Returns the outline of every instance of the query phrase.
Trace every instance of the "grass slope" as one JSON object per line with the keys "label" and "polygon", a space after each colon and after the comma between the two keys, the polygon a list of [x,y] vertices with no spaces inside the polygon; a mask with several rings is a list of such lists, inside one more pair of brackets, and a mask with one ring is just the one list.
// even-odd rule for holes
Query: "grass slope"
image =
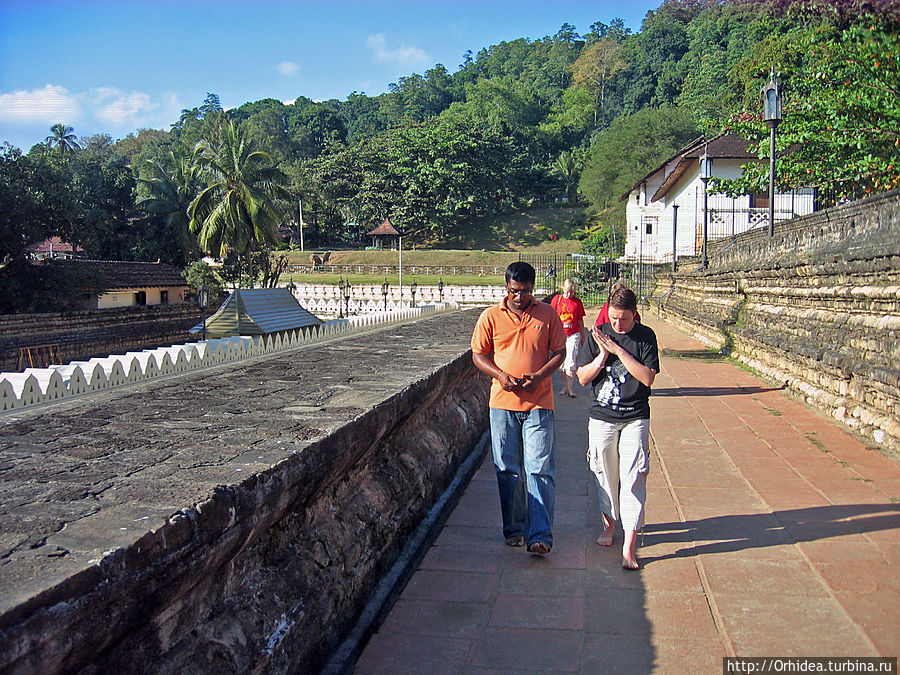
{"label": "grass slope", "polygon": [[[491,266],[505,266],[514,259],[517,252],[579,252],[581,244],[575,237],[584,231],[585,217],[583,207],[547,207],[522,210],[471,224],[461,237],[444,243],[432,242],[426,247],[404,243],[403,265],[439,266],[468,265]],[[398,252],[394,250],[332,250],[328,265],[397,265]],[[291,264],[309,265],[310,256],[321,251],[287,251]],[[550,234],[556,235],[557,241],[551,240]]]}

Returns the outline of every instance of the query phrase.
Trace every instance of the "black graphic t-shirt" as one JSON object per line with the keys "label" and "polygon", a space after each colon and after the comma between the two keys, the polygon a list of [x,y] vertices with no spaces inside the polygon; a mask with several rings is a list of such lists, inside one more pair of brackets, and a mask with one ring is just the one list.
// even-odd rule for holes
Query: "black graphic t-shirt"
{"label": "black graphic t-shirt", "polygon": [[[617,356],[609,354],[604,367],[592,383],[594,399],[590,414],[591,418],[609,422],[630,421],[636,419],[650,419],[649,397],[652,390],[631,375]],[[599,329],[610,337],[644,365],[658,372],[660,371],[657,341],[655,334],[650,328],[638,323],[627,334],[617,334],[609,323],[605,323]],[[579,353],[579,367],[590,363],[601,352],[593,338],[588,337]]]}

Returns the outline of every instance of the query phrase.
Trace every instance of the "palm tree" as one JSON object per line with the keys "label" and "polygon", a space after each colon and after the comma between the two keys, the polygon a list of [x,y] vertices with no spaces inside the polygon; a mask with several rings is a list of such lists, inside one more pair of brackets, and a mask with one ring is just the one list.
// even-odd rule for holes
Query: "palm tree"
{"label": "palm tree", "polygon": [[223,257],[229,248],[242,255],[261,245],[275,245],[277,241],[277,228],[283,216],[276,200],[291,197],[285,187],[288,178],[276,167],[269,153],[254,150],[242,127],[229,120],[222,127],[216,144],[204,139],[195,148],[197,166],[208,183],[190,204],[188,210],[190,232],[195,233],[202,248]]}
{"label": "palm tree", "polygon": [[57,149],[60,153],[73,152],[76,150],[81,149],[81,145],[77,137],[74,133],[73,127],[61,123],[57,123],[50,127],[51,134],[45,138],[45,143],[52,149]]}
{"label": "palm tree", "polygon": [[162,163],[147,159],[152,177],[137,179],[146,186],[151,196],[138,202],[137,206],[147,212],[165,217],[167,231],[177,237],[180,250],[186,254],[194,247],[189,226],[188,208],[198,192],[199,186],[198,174],[199,170],[192,156],[187,152],[181,150],[177,152],[171,151],[165,156],[165,167]]}
{"label": "palm tree", "polygon": [[572,150],[562,152],[557,158],[553,166],[553,168],[563,181],[569,203],[577,203],[577,187],[580,174],[583,167],[583,158],[576,148]]}

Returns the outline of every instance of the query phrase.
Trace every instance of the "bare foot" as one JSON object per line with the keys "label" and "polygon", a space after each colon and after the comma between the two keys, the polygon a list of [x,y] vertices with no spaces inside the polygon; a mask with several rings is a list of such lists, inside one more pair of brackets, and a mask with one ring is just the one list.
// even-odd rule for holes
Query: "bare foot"
{"label": "bare foot", "polygon": [[637,570],[641,568],[636,558],[628,559],[623,557],[622,564],[622,568],[626,570]]}
{"label": "bare foot", "polygon": [[599,546],[612,546],[615,527],[615,522],[608,519],[608,518],[604,513],[603,518],[605,527],[604,531],[596,541]]}
{"label": "bare foot", "polygon": [[637,531],[626,530],[623,545],[623,551],[622,568],[626,570],[638,570],[640,567],[636,557],[636,551]]}

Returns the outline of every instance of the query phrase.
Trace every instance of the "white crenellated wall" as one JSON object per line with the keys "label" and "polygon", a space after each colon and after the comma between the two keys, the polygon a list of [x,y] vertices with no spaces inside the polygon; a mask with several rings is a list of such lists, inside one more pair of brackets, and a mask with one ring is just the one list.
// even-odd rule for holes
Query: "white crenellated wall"
{"label": "white crenellated wall", "polygon": [[333,320],[307,331],[298,330],[267,336],[235,336],[123,354],[37,369],[28,369],[21,373],[0,373],[0,414],[25,407],[126,385],[236,360],[292,349],[320,340],[350,333],[380,324],[405,321],[427,315],[459,309],[457,303],[438,303],[394,311],[373,313]]}

